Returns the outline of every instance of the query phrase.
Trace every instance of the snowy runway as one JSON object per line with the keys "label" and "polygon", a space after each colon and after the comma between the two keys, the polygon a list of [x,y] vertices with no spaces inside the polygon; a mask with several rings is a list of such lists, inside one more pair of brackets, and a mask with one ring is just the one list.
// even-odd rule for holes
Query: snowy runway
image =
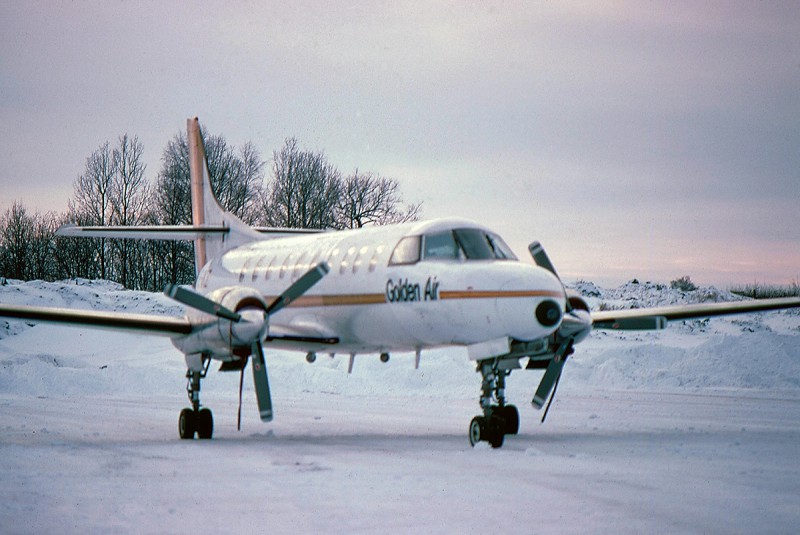
{"label": "snowy runway", "polygon": [[521,435],[508,438],[503,449],[469,448],[463,415],[473,413],[474,400],[437,400],[421,404],[414,398],[366,399],[313,393],[282,400],[280,419],[265,427],[254,416],[245,420],[242,433],[235,430],[235,403],[213,399],[218,425],[213,441],[181,441],[176,438],[175,400],[91,397],[66,399],[3,397],[0,401],[0,473],[4,482],[0,495],[0,518],[5,532],[177,532],[258,531],[277,532],[436,532],[485,533],[505,526],[509,532],[704,532],[708,533],[785,532],[800,522],[800,399],[666,394],[646,392],[598,392],[559,399],[547,424],[539,425],[532,410],[524,409]]}

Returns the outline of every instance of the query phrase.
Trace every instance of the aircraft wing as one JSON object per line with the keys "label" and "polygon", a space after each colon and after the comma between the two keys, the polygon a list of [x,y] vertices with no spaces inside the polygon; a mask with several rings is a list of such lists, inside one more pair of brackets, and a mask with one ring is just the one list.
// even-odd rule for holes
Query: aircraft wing
{"label": "aircraft wing", "polygon": [[340,339],[333,333],[317,325],[304,325],[293,327],[277,324],[269,326],[269,334],[266,340],[268,342],[282,342],[304,344],[318,344],[321,346],[334,345],[339,343]]}
{"label": "aircraft wing", "polygon": [[98,311],[91,311],[57,308],[0,304],[0,317],[4,317],[37,322],[59,323],[122,330],[141,331],[168,336],[172,336],[191,333],[194,327],[184,318],[155,316],[151,315]]}
{"label": "aircraft wing", "polygon": [[593,328],[600,329],[638,330],[643,329],[660,329],[666,326],[667,321],[698,318],[793,308],[800,308],[800,297],[746,301],[694,304],[636,309],[616,310],[591,313]]}

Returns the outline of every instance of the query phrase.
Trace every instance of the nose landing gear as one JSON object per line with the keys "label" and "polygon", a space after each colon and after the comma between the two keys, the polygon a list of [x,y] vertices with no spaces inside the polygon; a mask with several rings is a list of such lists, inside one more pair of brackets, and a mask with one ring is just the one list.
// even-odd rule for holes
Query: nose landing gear
{"label": "nose landing gear", "polygon": [[192,404],[192,408],[184,408],[180,413],[178,425],[179,435],[181,439],[193,439],[196,433],[199,439],[210,439],[213,434],[213,416],[211,410],[206,407],[200,409],[200,401],[199,397],[200,387],[200,380],[206,376],[210,362],[210,358],[204,358],[201,369],[195,369],[189,368],[186,373],[187,381],[187,392],[189,399]]}
{"label": "nose landing gear", "polygon": [[515,405],[506,405],[505,390],[505,379],[510,374],[512,369],[519,367],[518,360],[487,359],[478,363],[478,368],[482,375],[482,392],[480,400],[480,404],[483,410],[483,416],[477,416],[471,420],[469,431],[469,439],[472,446],[482,441],[486,441],[494,448],[502,447],[505,435],[517,434],[519,427],[519,413]]}

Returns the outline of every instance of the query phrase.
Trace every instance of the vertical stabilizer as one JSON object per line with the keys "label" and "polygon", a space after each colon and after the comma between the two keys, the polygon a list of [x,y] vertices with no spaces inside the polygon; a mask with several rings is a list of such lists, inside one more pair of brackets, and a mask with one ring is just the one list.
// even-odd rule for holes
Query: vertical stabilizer
{"label": "vertical stabilizer", "polygon": [[199,124],[197,117],[187,120],[187,136],[189,148],[189,160],[191,187],[192,213],[192,225],[197,226],[222,226],[229,229],[228,233],[202,236],[195,240],[195,259],[196,275],[208,261],[235,247],[263,238],[260,234],[235,216],[221,207],[212,190],[205,151]]}

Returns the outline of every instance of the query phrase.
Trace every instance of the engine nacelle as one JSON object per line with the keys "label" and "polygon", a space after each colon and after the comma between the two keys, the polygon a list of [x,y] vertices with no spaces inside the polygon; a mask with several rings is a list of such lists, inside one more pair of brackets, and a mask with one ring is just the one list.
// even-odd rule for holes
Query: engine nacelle
{"label": "engine nacelle", "polygon": [[211,292],[205,297],[241,315],[241,319],[237,322],[213,316],[193,309],[189,309],[188,317],[195,330],[185,337],[173,339],[173,345],[186,354],[195,353],[207,353],[221,360],[233,360],[233,350],[241,348],[248,350],[254,342],[264,340],[268,333],[268,317],[266,313],[267,305],[262,296],[254,289],[243,287],[224,287]]}
{"label": "engine nacelle", "polygon": [[559,334],[562,339],[569,337],[573,339],[574,343],[579,343],[588,336],[592,329],[592,320],[589,305],[582,296],[568,289],[567,296],[571,310],[564,318],[559,329]]}
{"label": "engine nacelle", "polygon": [[568,290],[567,293],[569,303],[572,309],[577,310],[581,310],[586,312],[590,312],[590,308],[588,304],[581,295],[571,290]]}

